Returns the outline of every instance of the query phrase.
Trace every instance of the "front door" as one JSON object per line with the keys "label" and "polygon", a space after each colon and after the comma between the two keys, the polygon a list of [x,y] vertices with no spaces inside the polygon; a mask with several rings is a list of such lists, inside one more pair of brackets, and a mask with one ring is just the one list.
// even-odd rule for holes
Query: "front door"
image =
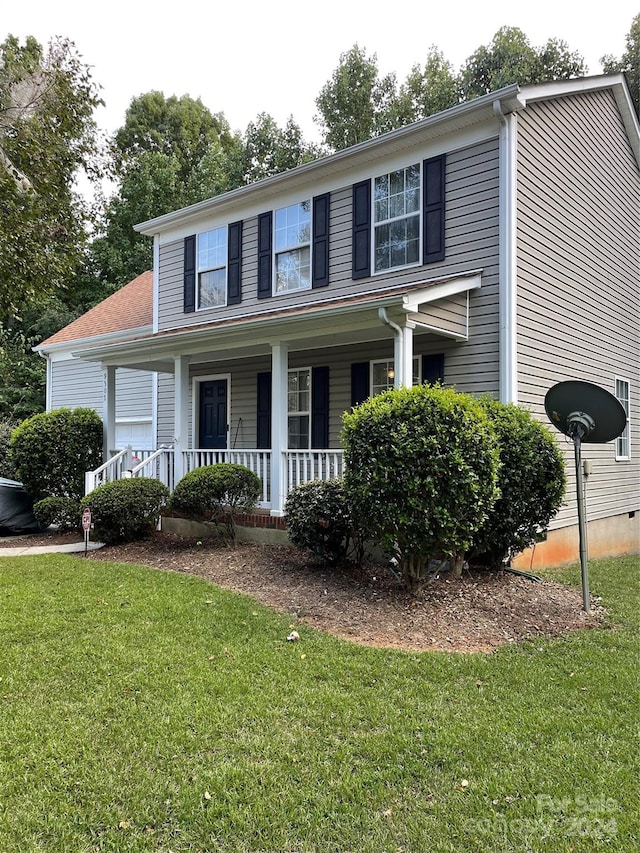
{"label": "front door", "polygon": [[204,449],[226,449],[228,424],[227,415],[227,399],[228,395],[226,379],[206,380],[199,384],[200,391],[199,408],[199,448]]}

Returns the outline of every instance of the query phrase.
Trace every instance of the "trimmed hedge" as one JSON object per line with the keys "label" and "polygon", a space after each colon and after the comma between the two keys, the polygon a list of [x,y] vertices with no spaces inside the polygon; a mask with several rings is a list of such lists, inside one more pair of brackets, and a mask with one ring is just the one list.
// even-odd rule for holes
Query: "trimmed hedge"
{"label": "trimmed hedge", "polygon": [[555,438],[547,427],[535,419],[529,412],[514,405],[483,398],[481,402],[491,421],[499,443],[500,464],[498,483],[501,495],[489,513],[488,517],[474,536],[469,556],[470,561],[497,569],[518,553],[532,545],[560,508],[566,488],[566,480],[564,460]]}
{"label": "trimmed hedge", "polygon": [[370,399],[343,415],[343,435],[345,470],[345,488],[354,518],[370,540],[379,543],[388,554],[396,557],[405,584],[412,592],[417,590],[427,581],[430,560],[446,558],[452,562],[455,575],[461,571],[465,551],[497,499],[498,445],[487,413],[476,399],[447,388],[426,385],[387,391]]}
{"label": "trimmed hedge", "polygon": [[223,520],[226,525],[229,536],[235,539],[235,518],[238,513],[250,513],[255,507],[261,492],[261,482],[259,477],[245,466],[229,463],[219,463],[212,465],[199,467],[187,473],[177,484],[169,501],[168,509],[191,520],[214,522]]}
{"label": "trimmed hedge", "polygon": [[80,530],[82,522],[82,504],[73,498],[63,497],[49,497],[36,502],[32,508],[37,521],[45,527],[57,526],[60,532]]}
{"label": "trimmed hedge", "polygon": [[150,536],[156,527],[162,506],[166,503],[169,493],[165,485],[154,479],[137,477],[107,483],[98,487],[85,497],[83,504],[91,510],[96,539],[107,544],[116,544]]}
{"label": "trimmed hedge", "polygon": [[285,503],[288,536],[293,545],[302,550],[309,550],[322,561],[334,565],[340,565],[346,561],[351,541],[359,542],[359,537],[353,533],[351,516],[342,480],[332,479],[327,481],[316,480],[302,484],[290,492]]}
{"label": "trimmed hedge", "polygon": [[93,409],[83,408],[70,409],[61,408],[52,411],[35,415],[19,424],[13,431],[10,442],[10,458],[16,470],[16,475],[36,502],[48,496],[62,496],[80,500],[84,493],[84,476],[86,471],[94,470],[102,464],[103,448],[103,422]]}

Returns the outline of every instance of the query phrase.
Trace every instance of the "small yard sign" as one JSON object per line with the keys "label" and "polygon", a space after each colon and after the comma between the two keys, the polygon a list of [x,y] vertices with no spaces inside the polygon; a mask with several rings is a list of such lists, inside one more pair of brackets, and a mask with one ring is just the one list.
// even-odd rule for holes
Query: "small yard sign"
{"label": "small yard sign", "polygon": [[84,533],[85,552],[85,556],[86,556],[88,549],[89,533],[91,525],[91,512],[89,508],[84,508],[82,515],[82,526]]}

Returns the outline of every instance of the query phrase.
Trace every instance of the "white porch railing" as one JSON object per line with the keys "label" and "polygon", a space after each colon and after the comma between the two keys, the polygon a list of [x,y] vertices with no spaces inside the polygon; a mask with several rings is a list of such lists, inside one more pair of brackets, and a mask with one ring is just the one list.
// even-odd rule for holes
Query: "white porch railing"
{"label": "white porch railing", "polygon": [[303,483],[314,480],[329,480],[343,475],[343,450],[336,450],[326,449],[324,450],[288,450],[283,454],[286,468],[286,476],[285,481],[287,492]]}
{"label": "white porch railing", "polygon": [[125,476],[128,474],[133,477],[146,477],[159,480],[169,489],[169,492],[173,492],[175,486],[174,463],[174,451],[173,447],[161,446],[159,449],[151,453],[131,469],[130,472],[125,472]]}
{"label": "white porch railing", "polygon": [[98,468],[93,471],[85,472],[85,494],[87,494],[100,485],[123,478],[126,471],[131,469],[134,464],[149,455],[150,451],[134,450],[130,445],[123,449],[118,451],[110,451],[113,455]]}
{"label": "white porch railing", "polygon": [[[130,447],[118,452],[99,468],[85,475],[85,494],[104,483],[128,477],[150,477],[164,483],[171,493],[175,486],[174,462],[175,454],[173,447],[164,446],[155,451],[134,451]],[[320,450],[290,450],[283,452],[280,458],[284,476],[282,481],[286,494],[299,485],[314,480],[327,480],[343,476],[343,450],[324,449]],[[199,467],[225,462],[242,465],[250,469],[260,478],[262,486],[259,505],[273,508],[271,494],[271,450],[232,450],[190,449],[182,452],[183,472],[186,473]]]}
{"label": "white porch railing", "polygon": [[260,478],[262,485],[262,491],[258,502],[264,506],[268,506],[270,502],[270,469],[271,451],[254,449],[236,450],[191,449],[182,452],[185,474],[194,469],[199,467],[221,463],[229,463],[241,465],[250,469]]}

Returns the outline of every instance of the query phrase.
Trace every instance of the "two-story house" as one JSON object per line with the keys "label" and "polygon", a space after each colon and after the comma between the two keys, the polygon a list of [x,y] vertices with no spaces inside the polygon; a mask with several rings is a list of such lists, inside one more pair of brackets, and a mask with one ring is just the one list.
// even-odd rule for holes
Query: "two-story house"
{"label": "two-story house", "polygon": [[[135,229],[154,240],[154,268],[37,348],[49,361],[48,406],[93,404],[105,419],[107,449],[122,448],[126,435],[146,459],[133,473],[162,474],[170,485],[195,466],[223,460],[249,465],[263,480],[262,506],[281,516],[288,489],[303,481],[342,473],[341,415],[354,404],[389,387],[438,380],[461,391],[488,395],[524,406],[545,422],[544,397],[551,385],[566,379],[590,380],[618,396],[630,416],[624,435],[611,444],[587,448],[594,469],[589,481],[590,546],[593,554],[637,548],[640,513],[639,354],[640,134],[623,76],[603,76],[503,89],[298,168],[140,224]],[[558,436],[566,451],[570,479],[566,504],[553,523],[556,557],[562,557],[563,529],[576,554],[573,447]]]}

